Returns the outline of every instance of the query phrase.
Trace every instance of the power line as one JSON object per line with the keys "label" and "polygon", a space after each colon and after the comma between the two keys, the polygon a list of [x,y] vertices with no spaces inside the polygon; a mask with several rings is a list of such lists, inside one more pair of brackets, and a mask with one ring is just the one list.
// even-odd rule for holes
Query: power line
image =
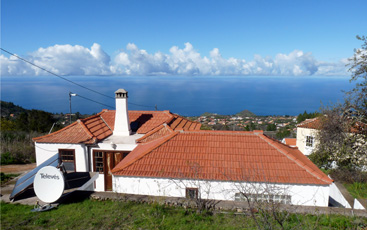
{"label": "power line", "polygon": [[[86,89],[90,91],[106,97],[108,98],[115,99],[115,98],[101,93],[92,89],[89,88],[70,80],[52,72],[29,61],[21,57],[2,48],[0,48],[3,51],[25,62],[29,64],[45,71],[53,75],[71,83],[80,87]],[[156,106],[152,106],[136,104],[134,103],[129,102],[127,103],[133,105],[137,106],[153,108],[157,108]],[[87,100],[89,100],[96,103],[112,108],[114,107],[109,106],[104,104],[82,96],[78,95],[79,96]]]}
{"label": "power line", "polygon": [[70,80],[52,72],[31,62],[18,56],[17,55],[10,52],[2,48],[0,48],[3,51],[27,63],[45,71],[53,75],[71,83],[88,90],[103,96],[114,99],[113,97],[100,93],[99,92],[84,86]]}
{"label": "power line", "polygon": [[74,96],[80,97],[86,100],[88,100],[101,105],[114,109],[116,108],[113,107],[99,102],[85,97],[78,94],[77,94]]}

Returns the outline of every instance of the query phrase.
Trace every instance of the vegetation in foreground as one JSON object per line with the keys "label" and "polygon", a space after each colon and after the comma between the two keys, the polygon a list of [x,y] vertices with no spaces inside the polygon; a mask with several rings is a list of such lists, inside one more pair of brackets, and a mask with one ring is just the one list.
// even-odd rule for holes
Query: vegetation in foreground
{"label": "vegetation in foreground", "polygon": [[16,177],[20,175],[18,174],[6,174],[2,172],[0,173],[1,185],[2,185]]}
{"label": "vegetation in foreground", "polygon": [[[81,202],[77,203],[62,204],[56,209],[46,212],[34,213],[30,212],[31,206],[15,204],[1,203],[1,229],[106,229],[257,229],[256,225],[250,216],[241,214],[236,214],[231,212],[214,214],[210,213],[198,213],[194,210],[177,207],[171,207],[155,204],[140,204],[132,202],[96,201],[87,199]],[[310,215],[290,214],[288,221],[284,223],[283,229],[362,229],[367,227],[367,218],[353,217],[348,217],[337,215],[322,215],[318,216]],[[274,225],[276,230],[282,227]]]}

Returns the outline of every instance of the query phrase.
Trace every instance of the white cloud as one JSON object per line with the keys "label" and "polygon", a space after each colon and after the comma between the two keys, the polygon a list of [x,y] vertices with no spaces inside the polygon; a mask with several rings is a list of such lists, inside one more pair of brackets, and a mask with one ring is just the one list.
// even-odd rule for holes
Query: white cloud
{"label": "white cloud", "polygon": [[[171,47],[168,54],[158,52],[149,54],[145,49],[139,49],[135,44],[130,43],[126,46],[126,50],[121,51],[111,60],[110,56],[104,52],[100,45],[95,43],[90,49],[77,45],[73,46],[69,45],[57,45],[45,48],[40,48],[36,51],[28,55],[26,59],[36,64],[57,74],[64,75],[191,75],[286,75],[293,76],[316,75],[347,75],[345,64],[346,59],[333,63],[318,61],[313,57],[311,53],[305,53],[299,50],[295,50],[288,54],[277,54],[274,58],[267,56],[254,55],[253,60],[247,61],[245,59],[229,58],[223,58],[218,48],[214,48],[209,54],[209,56],[203,56],[189,43],[184,43],[184,48],[180,48],[176,46]],[[18,60],[14,57],[8,58],[0,54],[1,68],[1,75],[41,75],[46,74],[44,71]]]}
{"label": "white cloud", "polygon": [[[110,57],[102,49],[100,45],[95,43],[90,49],[77,45],[73,46],[69,45],[56,45],[45,48],[41,48],[24,58],[29,61],[54,73],[62,75],[106,75],[111,74],[110,67]],[[2,75],[44,75],[48,73],[38,68],[25,63],[14,57],[8,58],[2,55],[1,58],[1,71]]]}

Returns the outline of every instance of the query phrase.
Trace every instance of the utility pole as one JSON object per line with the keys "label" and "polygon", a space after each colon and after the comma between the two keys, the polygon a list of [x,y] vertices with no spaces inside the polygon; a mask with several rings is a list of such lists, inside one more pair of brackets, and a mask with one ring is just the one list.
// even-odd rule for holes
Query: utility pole
{"label": "utility pole", "polygon": [[72,112],[71,99],[72,96],[77,96],[77,94],[70,92],[69,93],[69,98],[70,112],[69,116],[70,116],[70,125],[72,121],[72,117],[71,116],[72,116]]}

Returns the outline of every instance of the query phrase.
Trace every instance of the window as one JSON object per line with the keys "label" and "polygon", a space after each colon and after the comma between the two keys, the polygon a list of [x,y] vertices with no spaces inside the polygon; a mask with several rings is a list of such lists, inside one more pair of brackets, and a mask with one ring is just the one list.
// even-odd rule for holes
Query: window
{"label": "window", "polygon": [[[246,195],[249,200],[250,201],[255,202],[253,201],[264,202],[270,202],[286,204],[291,204],[291,196],[289,195],[282,195],[276,194],[278,195],[268,194],[248,194]],[[241,193],[235,193],[235,201],[246,201],[246,197]]]}
{"label": "window", "polygon": [[64,165],[66,171],[71,171],[75,172],[75,150],[71,149],[59,149],[59,156]]}
{"label": "window", "polygon": [[94,153],[94,157],[95,171],[100,173],[104,173],[104,165],[103,156],[103,152],[99,152],[95,151]]}
{"label": "window", "polygon": [[306,136],[306,146],[309,147],[313,147],[314,137],[310,136]]}
{"label": "window", "polygon": [[198,197],[198,188],[186,188],[186,198],[193,199],[197,199]]}

